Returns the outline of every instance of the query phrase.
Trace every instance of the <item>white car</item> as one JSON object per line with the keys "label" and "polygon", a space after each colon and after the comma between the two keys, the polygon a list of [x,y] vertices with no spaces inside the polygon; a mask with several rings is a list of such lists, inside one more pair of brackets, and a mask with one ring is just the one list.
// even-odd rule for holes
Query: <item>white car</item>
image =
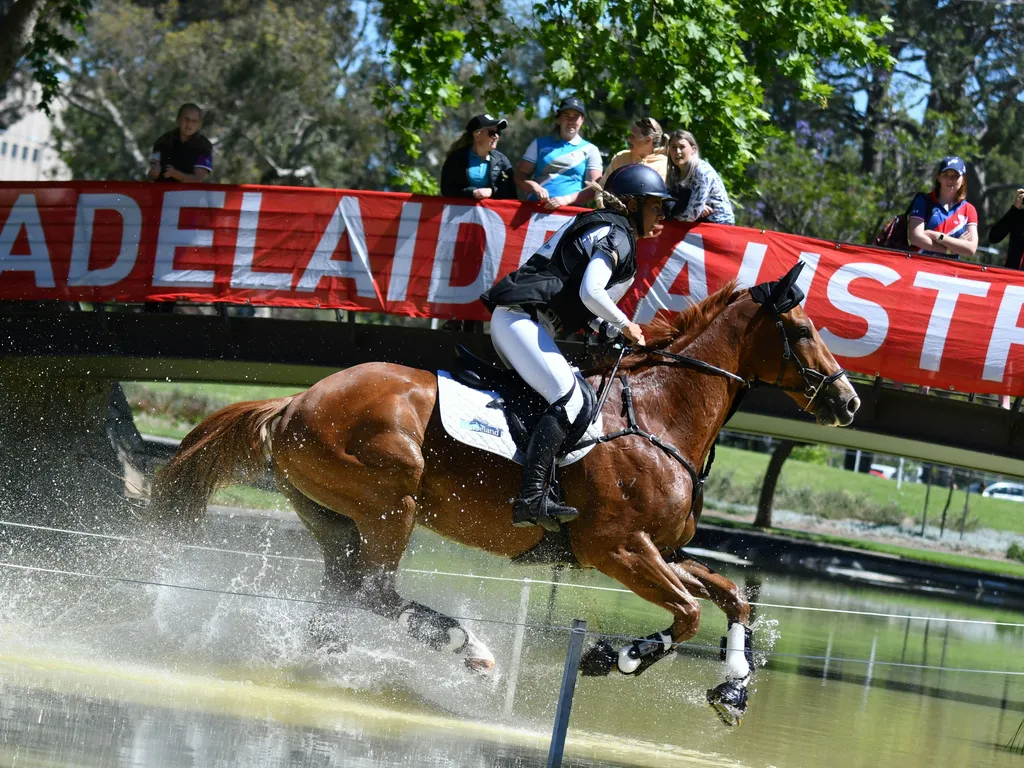
{"label": "white car", "polygon": [[981,496],[1010,500],[1020,502],[1024,502],[1024,484],[1008,482],[997,482],[985,488]]}

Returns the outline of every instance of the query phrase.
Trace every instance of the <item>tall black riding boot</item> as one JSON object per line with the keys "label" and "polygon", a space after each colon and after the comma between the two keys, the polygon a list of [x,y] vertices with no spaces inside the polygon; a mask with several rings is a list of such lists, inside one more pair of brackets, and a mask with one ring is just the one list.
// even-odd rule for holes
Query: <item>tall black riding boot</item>
{"label": "tall black riding boot", "polygon": [[513,526],[520,527],[539,525],[549,531],[557,531],[562,523],[570,521],[579,515],[576,509],[559,503],[550,488],[554,476],[556,455],[567,434],[562,422],[564,412],[560,406],[556,405],[549,408],[540,418],[531,436],[526,453],[522,485],[513,506]]}

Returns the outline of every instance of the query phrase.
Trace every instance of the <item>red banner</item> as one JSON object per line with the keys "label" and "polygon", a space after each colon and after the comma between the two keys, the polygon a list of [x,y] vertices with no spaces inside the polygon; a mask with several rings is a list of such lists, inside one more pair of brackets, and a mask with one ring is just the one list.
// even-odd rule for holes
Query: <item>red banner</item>
{"label": "red banner", "polygon": [[[577,210],[551,213],[534,206],[502,201],[471,205],[465,201],[403,194],[274,187],[161,185],[140,183],[0,183],[0,300],[135,301],[168,299],[365,310],[420,317],[487,319],[477,296],[527,258]],[[805,307],[834,354],[849,369],[908,382],[974,392],[1024,394],[1024,275],[1016,272],[769,232],[707,224],[689,228],[673,224],[655,241],[641,241],[639,277],[622,306],[640,322],[650,321],[657,309],[680,310],[735,278],[742,288],[780,276],[800,259],[807,264],[799,281],[807,296]]]}

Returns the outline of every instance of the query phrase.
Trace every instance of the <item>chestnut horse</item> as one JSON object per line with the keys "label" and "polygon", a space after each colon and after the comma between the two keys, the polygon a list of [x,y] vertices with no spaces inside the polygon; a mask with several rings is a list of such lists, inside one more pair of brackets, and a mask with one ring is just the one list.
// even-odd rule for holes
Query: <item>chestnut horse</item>
{"label": "chestnut horse", "polygon": [[[399,623],[419,642],[460,655],[470,669],[489,674],[495,663],[489,650],[461,622],[401,597],[395,589],[396,571],[416,523],[461,543],[510,559],[532,550],[546,533],[539,528],[512,527],[510,499],[516,494],[520,472],[505,459],[464,445],[445,434],[437,413],[437,380],[434,372],[388,363],[366,363],[335,373],[294,397],[230,405],[206,419],[187,436],[154,485],[154,511],[166,519],[198,519],[216,487],[263,472],[269,460],[279,487],[321,546],[325,559],[324,599],[353,602]],[[613,668],[635,675],[698,632],[701,598],[713,601],[733,623],[748,626],[751,608],[735,584],[697,561],[675,553],[693,537],[702,509],[700,469],[740,393],[750,384],[773,382],[826,425],[849,425],[860,403],[854,390],[800,305],[802,294],[793,284],[800,265],[779,282],[737,291],[732,283],[672,320],[660,317],[643,329],[649,346],[624,357],[602,409],[606,433],[635,427],[633,434],[596,445],[584,459],[560,470],[565,500],[581,513],[567,528],[572,553],[580,565],[597,569],[672,615],[671,628],[616,652],[604,643],[589,650],[582,666],[586,674],[606,674]],[[746,680],[728,679],[708,696],[727,725],[738,721],[746,706]],[[333,608],[323,608],[310,627],[328,643]],[[708,365],[695,370],[692,358]]]}

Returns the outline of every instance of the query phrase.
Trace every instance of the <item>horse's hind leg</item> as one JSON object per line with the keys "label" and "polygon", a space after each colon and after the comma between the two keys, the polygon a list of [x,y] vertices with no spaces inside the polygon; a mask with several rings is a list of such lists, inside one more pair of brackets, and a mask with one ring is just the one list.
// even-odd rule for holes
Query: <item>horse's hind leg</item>
{"label": "horse's hind leg", "polygon": [[[303,494],[282,476],[277,476],[277,484],[283,495],[289,500],[299,517],[321,547],[324,559],[324,570],[320,600],[326,603],[352,602],[362,585],[362,575],[359,565],[360,535],[354,522],[348,517],[323,506]],[[348,632],[340,621],[341,613],[335,606],[319,605],[309,624],[311,637],[317,646],[330,650],[343,649]]]}
{"label": "horse's hind leg", "polygon": [[376,614],[397,621],[413,639],[435,650],[452,652],[462,658],[466,666],[473,671],[488,674],[493,671],[495,665],[493,656],[487,647],[460,621],[417,602],[404,599],[396,590],[395,583],[399,562],[405,550],[414,525],[415,501],[410,495],[402,499],[399,509],[394,512],[360,520],[359,529],[361,535],[360,560],[364,580],[359,595],[360,602]]}

